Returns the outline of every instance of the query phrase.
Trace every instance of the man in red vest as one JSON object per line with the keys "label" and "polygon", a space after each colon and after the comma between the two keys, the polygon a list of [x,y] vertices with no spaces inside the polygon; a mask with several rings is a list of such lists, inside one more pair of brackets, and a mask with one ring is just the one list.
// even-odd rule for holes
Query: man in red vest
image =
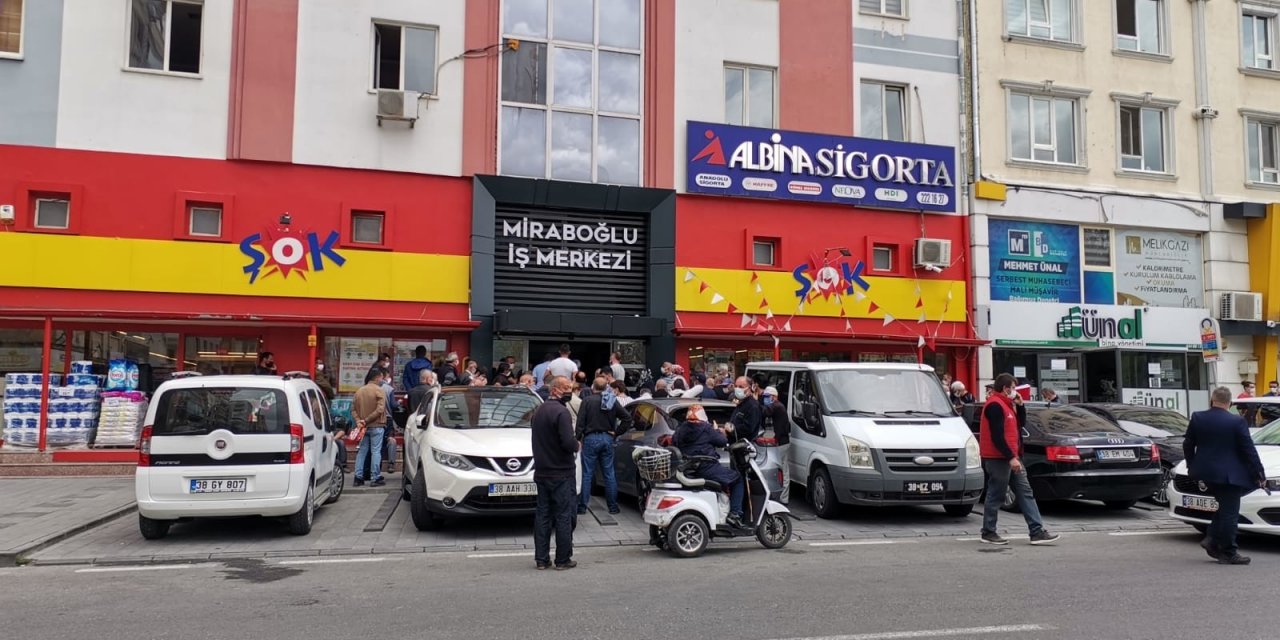
{"label": "man in red vest", "polygon": [[999,511],[1011,483],[1016,501],[1029,528],[1030,542],[1034,545],[1052,543],[1061,537],[1044,529],[1039,511],[1022,462],[1022,432],[1026,422],[1026,410],[1021,397],[1015,392],[1016,378],[1006,373],[998,375],[994,382],[994,390],[986,400],[980,420],[980,450],[987,478],[987,485],[981,541],[988,544],[1007,545],[1008,541],[999,535],[996,530]]}

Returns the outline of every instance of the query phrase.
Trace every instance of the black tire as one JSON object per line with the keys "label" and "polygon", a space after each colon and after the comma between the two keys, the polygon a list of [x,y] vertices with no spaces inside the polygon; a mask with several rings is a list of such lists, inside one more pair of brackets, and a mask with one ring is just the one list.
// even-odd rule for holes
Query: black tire
{"label": "black tire", "polygon": [[407,473],[402,474],[401,499],[406,502],[411,500],[410,480]]}
{"label": "black tire", "polygon": [[1161,507],[1169,507],[1169,502],[1167,488],[1173,477],[1172,466],[1166,465],[1162,465],[1162,479],[1159,487],[1153,495],[1149,498],[1151,502]]}
{"label": "black tire", "polygon": [[957,517],[966,517],[970,515],[974,508],[975,504],[949,504],[947,505],[943,505],[945,511],[948,516]]}
{"label": "black tire", "polygon": [[817,515],[824,519],[836,518],[839,514],[840,508],[829,473],[825,468],[820,467],[813,472],[809,478],[808,495],[808,500]]}
{"label": "black tire", "polygon": [[401,497],[402,501],[410,501],[411,497],[409,474],[408,469],[410,468],[408,463],[407,454],[408,444],[406,439],[406,446],[402,448],[402,467],[402,476]]}
{"label": "black tire", "polygon": [[1133,507],[1137,502],[1137,500],[1114,500],[1110,501],[1104,501],[1105,507],[1109,510],[1114,510],[1118,511],[1127,510]]}
{"label": "black tire", "polygon": [[345,488],[345,469],[335,464],[331,477],[330,482],[329,494],[324,503],[326,505],[332,504],[338,501],[342,495]]}
{"label": "black tire", "polygon": [[420,531],[433,531],[439,529],[442,520],[428,509],[427,502],[427,491],[425,483],[425,475],[420,466],[415,472],[410,491],[410,507],[411,517],[416,528]]}
{"label": "black tire", "polygon": [[1192,523],[1192,526],[1200,533],[1205,535],[1208,531],[1208,524]]}
{"label": "black tire", "polygon": [[139,530],[144,539],[151,540],[157,540],[167,537],[172,521],[168,520],[158,520],[139,515]]}
{"label": "black tire", "polygon": [[304,499],[304,503],[297,512],[288,517],[288,528],[290,533],[294,535],[306,535],[310,533],[313,525],[315,508],[314,497],[314,483],[311,483]]}
{"label": "black tire", "polygon": [[668,549],[674,556],[687,558],[700,556],[705,550],[709,542],[710,536],[710,531],[707,524],[700,516],[690,513],[686,513],[676,517],[668,529]]}
{"label": "black tire", "polygon": [[766,514],[761,523],[757,528],[756,535],[757,539],[766,549],[780,549],[786,546],[792,538],[792,526],[791,519],[785,514],[779,513],[775,514]]}

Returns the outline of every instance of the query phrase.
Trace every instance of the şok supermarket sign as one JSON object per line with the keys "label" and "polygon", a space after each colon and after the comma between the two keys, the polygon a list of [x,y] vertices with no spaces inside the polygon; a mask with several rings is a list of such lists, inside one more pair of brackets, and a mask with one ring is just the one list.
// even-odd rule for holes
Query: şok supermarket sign
{"label": "\u015fok supermarket sign", "polygon": [[687,128],[687,191],[693,193],[839,203],[872,207],[934,212],[955,211],[955,172],[954,149],[950,147],[689,121]]}

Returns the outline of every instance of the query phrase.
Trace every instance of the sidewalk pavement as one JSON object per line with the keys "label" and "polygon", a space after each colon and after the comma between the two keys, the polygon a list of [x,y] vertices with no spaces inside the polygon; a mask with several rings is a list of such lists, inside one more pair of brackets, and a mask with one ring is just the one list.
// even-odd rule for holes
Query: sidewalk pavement
{"label": "sidewalk pavement", "polygon": [[107,522],[135,508],[134,481],[132,477],[68,477],[64,478],[34,478],[0,479],[0,566],[17,564],[35,551]]}
{"label": "sidewalk pavement", "polygon": [[[318,509],[312,532],[306,536],[290,536],[281,520],[254,518],[177,522],[166,539],[146,542],[139,534],[135,517],[119,517],[85,530],[85,523],[103,520],[92,516],[93,501],[39,500],[46,508],[84,514],[62,518],[72,524],[54,528],[62,541],[22,552],[34,564],[86,564],[180,562],[242,558],[432,552],[440,551],[533,553],[532,517],[479,518],[449,521],[437,531],[419,532],[410,521],[408,503],[399,501],[400,474],[393,474],[385,488],[349,488],[338,502]],[[819,541],[977,535],[981,527],[980,511],[964,518],[948,517],[939,506],[848,510],[840,519],[819,520],[802,500],[793,500],[795,545]],[[1152,504],[1124,511],[1112,511],[1097,503],[1069,502],[1042,504],[1046,526],[1054,532],[1163,530],[1188,528]],[[644,545],[648,543],[648,527],[628,504],[617,517],[608,515],[601,497],[595,497],[591,514],[580,517],[574,545],[581,547]],[[1025,525],[1019,514],[1001,513],[1000,531],[1012,534],[1024,533]],[[104,503],[120,504],[132,502],[131,478]],[[32,513],[26,505],[0,522],[25,519],[21,512]],[[102,487],[83,483],[81,492],[104,491]]]}

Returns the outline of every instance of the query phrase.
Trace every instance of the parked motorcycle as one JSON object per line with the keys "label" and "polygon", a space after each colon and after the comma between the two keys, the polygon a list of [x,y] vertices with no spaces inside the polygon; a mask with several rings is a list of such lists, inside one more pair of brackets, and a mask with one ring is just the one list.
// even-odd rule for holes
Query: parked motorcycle
{"label": "parked motorcycle", "polygon": [[724,487],[714,481],[694,476],[696,469],[705,462],[719,464],[719,458],[707,456],[683,456],[677,448],[638,447],[632,454],[642,478],[653,483],[643,516],[650,529],[652,544],[679,557],[697,557],[704,552],[711,539],[753,536],[766,548],[779,549],[787,545],[792,536],[792,524],[787,507],[770,498],[755,459],[754,444],[741,440],[729,446],[732,467],[742,473],[746,483],[746,526],[736,527],[726,522],[731,507]]}

